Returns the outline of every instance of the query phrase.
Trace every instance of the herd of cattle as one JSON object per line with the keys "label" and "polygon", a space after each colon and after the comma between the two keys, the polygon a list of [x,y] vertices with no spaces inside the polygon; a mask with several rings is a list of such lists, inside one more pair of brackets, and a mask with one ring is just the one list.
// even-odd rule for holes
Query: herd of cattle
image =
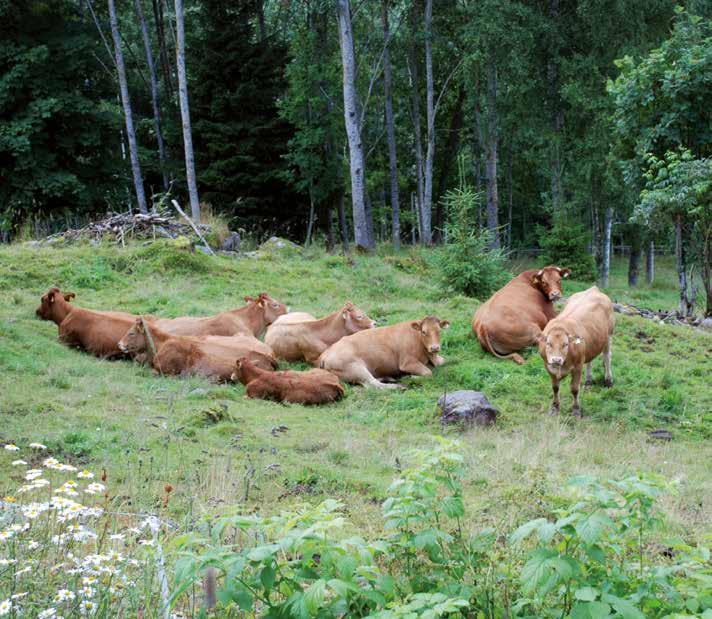
{"label": "herd of cattle", "polygon": [[[340,381],[378,388],[402,388],[392,380],[403,375],[432,376],[432,367],[442,366],[441,333],[450,323],[435,316],[380,327],[351,302],[320,320],[305,312],[293,312],[267,294],[245,298],[246,306],[207,317],[160,318],[150,315],[137,316],[126,312],[89,310],[70,303],[76,295],[51,288],[42,298],[36,315],[58,325],[60,342],[104,358],[129,357],[152,366],[156,373],[179,376],[200,375],[216,381],[231,381],[244,383],[248,397],[307,404],[320,404],[338,400],[345,393]],[[612,302],[596,286],[571,296],[558,316],[553,305],[562,295],[561,282],[570,272],[555,265],[519,274],[478,309],[471,326],[483,349],[497,357],[524,363],[517,351],[536,344],[552,381],[553,397],[551,412],[559,412],[559,382],[570,373],[574,415],[582,415],[578,399],[583,365],[587,365],[587,385],[591,378],[591,361],[602,353],[605,372],[605,386],[611,386],[611,340],[614,324]],[[316,368],[306,371],[277,371],[278,360],[305,361]]]}

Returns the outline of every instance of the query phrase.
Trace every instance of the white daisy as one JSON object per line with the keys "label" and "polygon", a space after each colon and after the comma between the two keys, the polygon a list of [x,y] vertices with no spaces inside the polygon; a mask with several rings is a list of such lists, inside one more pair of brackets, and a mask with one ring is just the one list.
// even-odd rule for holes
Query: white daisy
{"label": "white daisy", "polygon": [[4,616],[9,614],[12,609],[12,602],[8,599],[5,600],[1,602],[0,603],[0,616]]}
{"label": "white daisy", "polygon": [[34,442],[29,444],[29,448],[30,447],[34,449],[45,450],[47,449],[46,445],[36,442]]}
{"label": "white daisy", "polygon": [[14,466],[28,465],[27,464],[27,462],[21,459],[16,460],[12,461],[11,465]]}

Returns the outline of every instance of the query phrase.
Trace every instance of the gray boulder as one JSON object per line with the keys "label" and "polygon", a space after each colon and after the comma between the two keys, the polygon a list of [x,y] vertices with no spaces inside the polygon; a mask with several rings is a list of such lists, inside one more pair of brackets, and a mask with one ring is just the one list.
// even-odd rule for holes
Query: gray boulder
{"label": "gray boulder", "polygon": [[499,412],[487,399],[482,392],[468,390],[459,390],[442,395],[438,401],[438,407],[441,412],[441,424],[466,424],[482,426],[489,426],[494,424]]}
{"label": "gray boulder", "polygon": [[707,330],[712,331],[712,317],[706,317],[708,318],[703,319],[699,325],[702,328]]}
{"label": "gray boulder", "polygon": [[221,245],[220,250],[225,251],[235,252],[239,252],[241,247],[241,237],[239,233],[233,231],[223,242]]}

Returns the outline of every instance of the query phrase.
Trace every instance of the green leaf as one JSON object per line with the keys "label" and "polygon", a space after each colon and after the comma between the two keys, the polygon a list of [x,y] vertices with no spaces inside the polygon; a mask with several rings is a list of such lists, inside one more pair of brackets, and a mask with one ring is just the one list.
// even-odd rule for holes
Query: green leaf
{"label": "green leaf", "polygon": [[276,571],[273,563],[271,563],[264,567],[260,573],[260,580],[263,586],[265,591],[268,595],[271,590],[273,586],[275,581]]}
{"label": "green leaf", "polygon": [[248,557],[249,560],[255,562],[261,562],[268,558],[272,556],[280,549],[279,545],[275,544],[260,546],[253,549],[249,552]]}
{"label": "green leaf", "polygon": [[590,602],[577,602],[573,607],[571,613],[571,619],[607,619],[610,615],[611,607],[605,603],[592,601]]}
{"label": "green leaf", "polygon": [[251,610],[253,606],[253,597],[251,593],[245,589],[239,589],[234,596],[234,600],[242,610],[247,611]]}
{"label": "green leaf", "polygon": [[586,586],[576,590],[574,594],[574,598],[578,600],[583,601],[590,602],[596,600],[600,592],[596,589],[590,586]]}
{"label": "green leaf", "polygon": [[319,579],[311,584],[304,594],[304,604],[309,614],[313,616],[316,615],[317,611],[325,599],[326,587],[326,583],[323,579]]}
{"label": "green leaf", "polygon": [[645,619],[645,615],[631,602],[613,595],[604,593],[602,596],[602,601],[609,603],[619,614],[624,619]]}
{"label": "green leaf", "polygon": [[550,575],[552,570],[551,561],[558,558],[558,552],[547,549],[538,549],[531,553],[528,560],[523,567],[521,572],[520,579],[523,585],[525,591],[532,591],[541,586]]}
{"label": "green leaf", "polygon": [[600,511],[597,511],[590,515],[581,519],[576,523],[575,528],[576,532],[585,544],[590,545],[597,543],[606,528],[613,526],[613,522],[607,515]]}
{"label": "green leaf", "polygon": [[522,525],[511,534],[509,538],[509,543],[516,544],[523,540],[537,530],[543,525],[549,523],[545,518],[539,518],[528,522]]}

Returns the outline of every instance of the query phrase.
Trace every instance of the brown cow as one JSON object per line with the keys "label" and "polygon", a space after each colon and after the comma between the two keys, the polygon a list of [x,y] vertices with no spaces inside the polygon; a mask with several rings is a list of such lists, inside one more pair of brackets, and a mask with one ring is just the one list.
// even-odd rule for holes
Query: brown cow
{"label": "brown cow", "polygon": [[[339,310],[319,320],[295,320],[293,314],[284,314],[267,329],[264,342],[271,346],[278,358],[282,358],[288,361],[299,361],[303,359],[312,365],[316,364],[321,353],[341,338],[365,329],[373,328],[376,324],[364,312],[355,306],[349,301]],[[305,314],[294,312],[301,317]]]}
{"label": "brown cow", "polygon": [[138,318],[124,335],[119,343],[121,350],[130,354],[145,354],[147,360],[157,373],[180,376],[199,375],[215,381],[228,381],[234,369],[236,360],[246,356],[258,366],[266,370],[275,370],[277,364],[270,348],[252,336],[241,335],[229,337],[221,336],[174,336],[163,331],[142,318]]}
{"label": "brown cow", "polygon": [[557,315],[553,303],[562,296],[561,279],[569,277],[571,270],[553,266],[547,266],[542,269],[525,271],[517,276],[479,307],[473,318],[472,328],[485,352],[489,352],[498,358],[511,359],[519,364],[524,364],[524,359],[515,352],[535,344],[539,335],[548,322]]}
{"label": "brown cow", "polygon": [[245,296],[246,306],[207,317],[195,317],[187,316],[170,319],[160,319],[152,322],[156,327],[172,335],[201,336],[218,336],[251,335],[258,338],[274,320],[288,311],[286,306],[265,293],[261,293],[257,298]]}
{"label": "brown cow", "polygon": [[429,316],[421,320],[402,322],[394,325],[365,330],[345,337],[335,343],[322,354],[319,360],[319,367],[336,373],[344,382],[355,383],[380,388],[402,389],[400,385],[384,383],[377,378],[394,377],[406,374],[431,377],[432,373],[428,365],[437,366],[445,362],[439,353],[441,346],[441,330],[449,327],[449,322],[433,316]]}
{"label": "brown cow", "polygon": [[67,346],[80,348],[101,358],[111,358],[125,356],[118,346],[119,340],[136,319],[134,315],[123,312],[110,312],[90,310],[73,305],[69,301],[75,297],[75,293],[62,293],[54,286],[41,299],[41,303],[36,312],[37,317],[55,322],[59,328],[59,340]]}
{"label": "brown cow", "polygon": [[244,356],[236,362],[235,371],[231,377],[233,381],[238,381],[245,385],[247,396],[253,398],[303,404],[323,404],[339,400],[344,395],[344,390],[337,377],[330,372],[320,369],[313,369],[304,372],[290,371],[269,372],[261,369]]}
{"label": "brown cow", "polygon": [[591,361],[602,353],[605,373],[604,385],[608,387],[612,386],[611,358],[611,348],[614,325],[613,306],[609,297],[594,286],[586,290],[572,295],[559,316],[549,322],[538,339],[539,351],[552,380],[553,400],[550,413],[556,414],[560,411],[559,388],[561,380],[570,373],[573,402],[572,415],[582,416],[578,398],[582,371],[585,363],[587,368],[586,385],[591,384]]}

